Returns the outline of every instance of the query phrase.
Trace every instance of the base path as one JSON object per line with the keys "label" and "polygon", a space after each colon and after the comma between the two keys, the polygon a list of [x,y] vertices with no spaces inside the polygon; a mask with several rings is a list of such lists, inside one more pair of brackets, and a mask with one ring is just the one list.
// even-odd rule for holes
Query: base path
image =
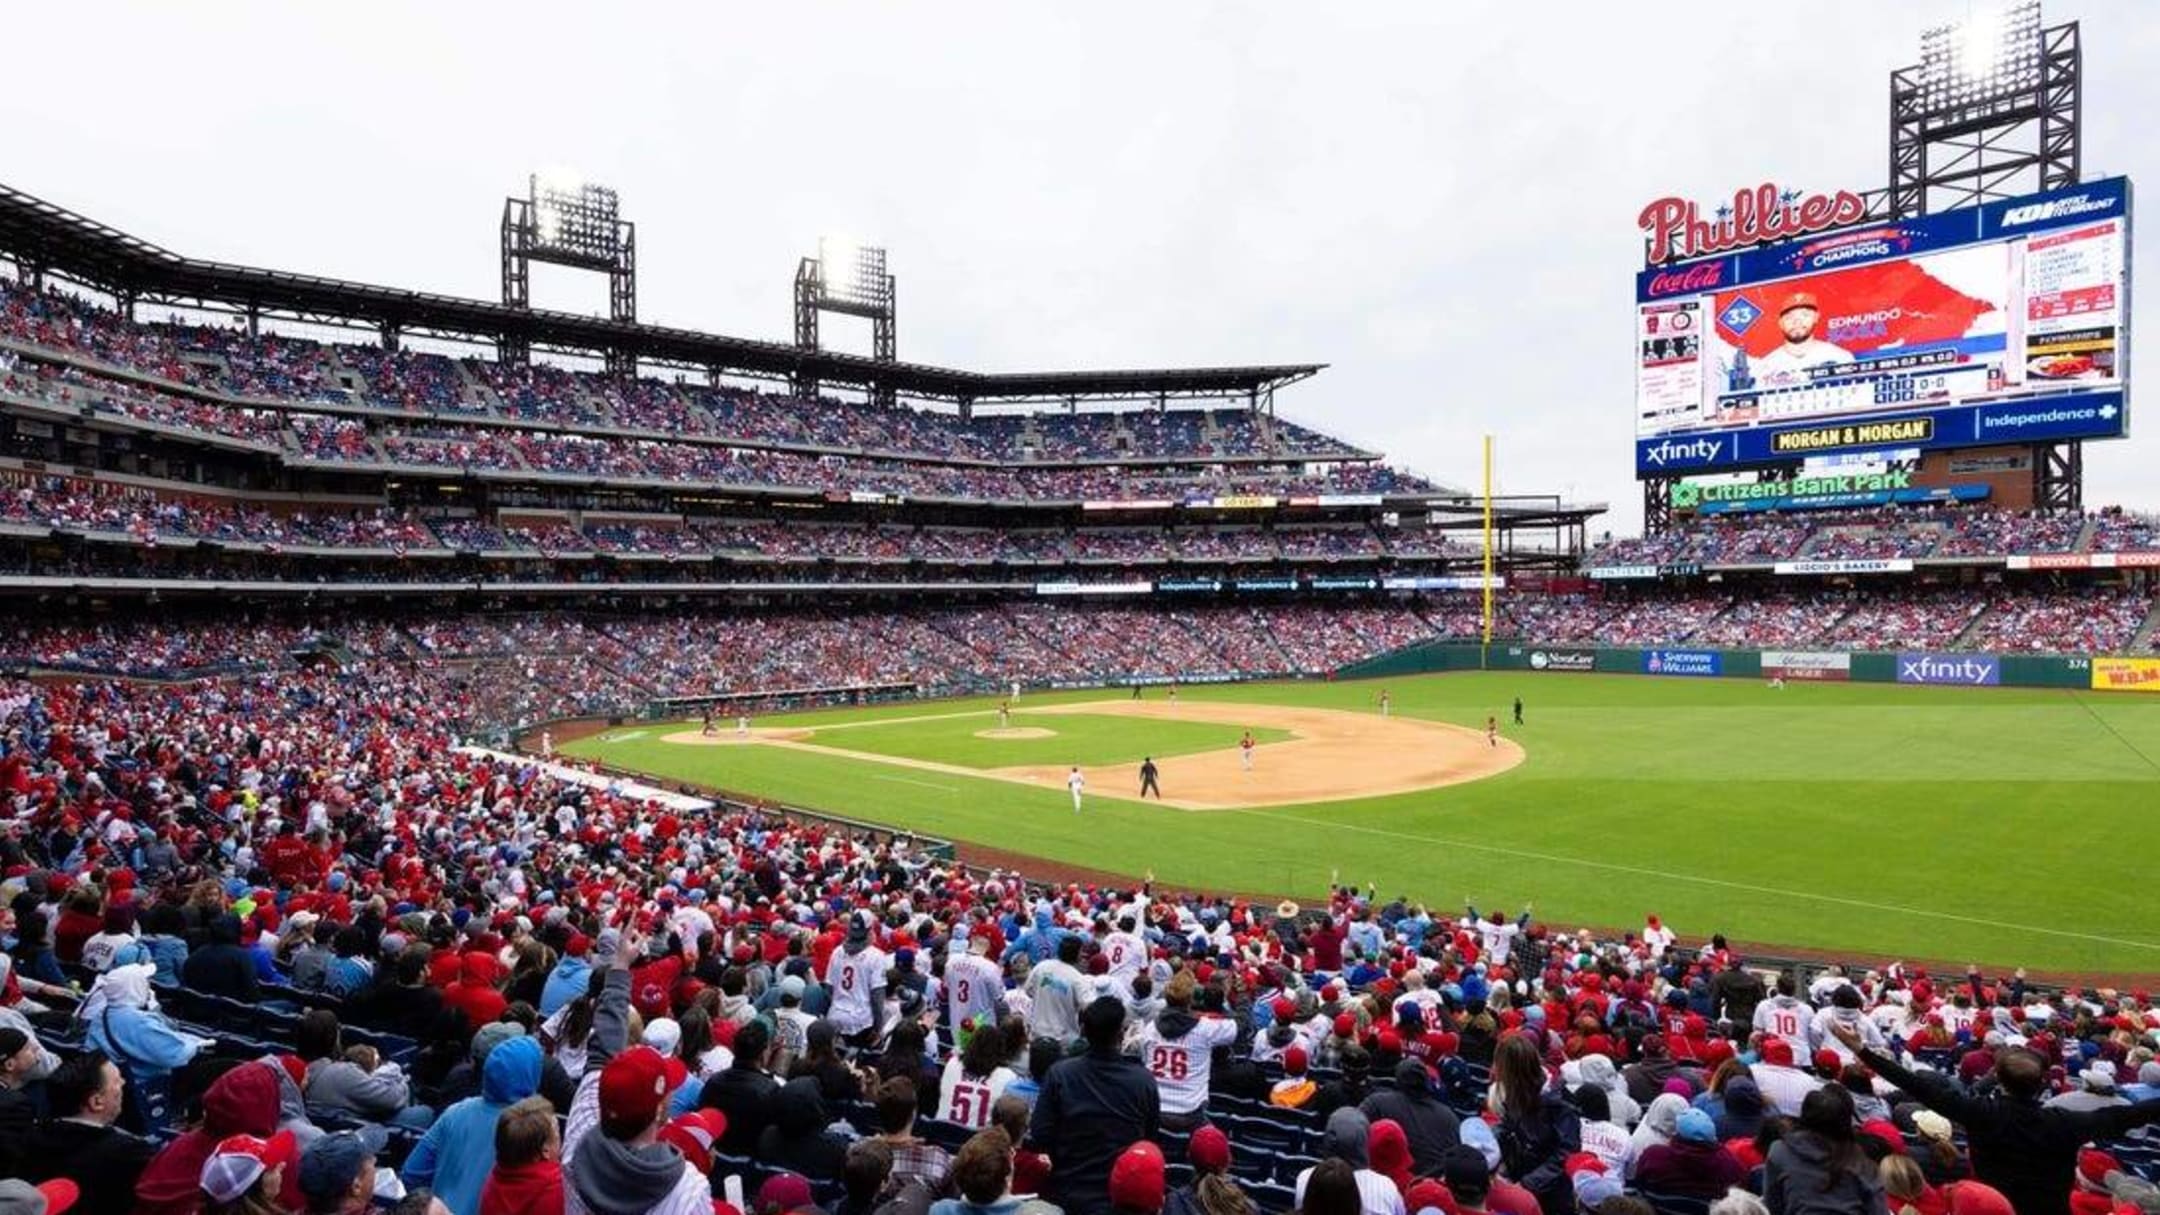
{"label": "base path", "polygon": [[728,727],[708,736],[699,730],[682,731],[663,736],[661,742],[702,746],[726,746],[793,741],[811,737],[812,731],[801,728],[752,728],[746,735],[738,733],[735,728]]}
{"label": "base path", "polygon": [[[1252,771],[1245,771],[1237,747],[1156,759],[1164,805],[1190,810],[1217,810],[1334,801],[1411,792],[1485,778],[1513,768],[1527,757],[1521,746],[1505,738],[1490,746],[1481,730],[1435,722],[1341,710],[1190,700],[1177,704],[1160,701],[1108,700],[1055,706],[1040,711],[1202,722],[1289,731],[1293,739],[1255,746]],[[1082,766],[1087,795],[1138,800],[1138,765]],[[1069,769],[1055,765],[990,769],[986,774],[1063,791]]]}

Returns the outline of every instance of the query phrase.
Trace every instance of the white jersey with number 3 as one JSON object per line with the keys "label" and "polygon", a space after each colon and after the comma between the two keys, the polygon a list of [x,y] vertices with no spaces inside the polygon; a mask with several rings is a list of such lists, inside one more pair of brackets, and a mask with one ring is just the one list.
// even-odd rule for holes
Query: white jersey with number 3
{"label": "white jersey with number 3", "polygon": [[842,1036],[851,1036],[871,1027],[875,1022],[891,959],[884,951],[873,945],[853,954],[837,950],[828,961],[825,981],[832,994],[828,1018]]}
{"label": "white jersey with number 3", "polygon": [[945,986],[949,1024],[956,1028],[973,1017],[995,1013],[1004,985],[1002,971],[985,957],[972,954],[951,957],[946,964]]}
{"label": "white jersey with number 3", "polygon": [[1205,1105],[1208,1094],[1213,1050],[1236,1040],[1236,1024],[1224,1018],[1202,1017],[1187,1034],[1174,1040],[1164,1038],[1152,1023],[1139,1034],[1140,1060],[1155,1077],[1160,1095],[1160,1109],[1165,1114],[1189,1115]]}

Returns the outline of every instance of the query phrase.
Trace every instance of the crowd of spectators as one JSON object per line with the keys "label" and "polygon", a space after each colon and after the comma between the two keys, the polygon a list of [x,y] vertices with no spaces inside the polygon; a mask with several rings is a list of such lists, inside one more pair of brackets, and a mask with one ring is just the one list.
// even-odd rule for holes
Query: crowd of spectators
{"label": "crowd of spectators", "polygon": [[2115,509],[2085,514],[2046,514],[1974,507],[1778,513],[1731,513],[1697,517],[1659,535],[1603,541],[1584,561],[1585,566],[1765,563],[1797,559],[1837,560],[1947,558],[2083,552],[2160,552],[2160,522]]}
{"label": "crowd of spectators", "polygon": [[[546,364],[511,367],[492,360],[360,344],[327,345],[272,333],[249,334],[245,326],[132,321],[83,297],[0,279],[0,336],[232,397],[339,404],[409,414],[499,418],[573,428],[604,427],[659,433],[719,436],[738,441],[989,462],[1257,459],[1370,459],[1370,454],[1303,426],[1236,408],[1047,413],[962,419],[957,413],[820,398],[812,402],[739,388],[695,386],[646,377],[628,380]],[[216,430],[216,417],[205,415],[200,428]]]}
{"label": "crowd of spectators", "polygon": [[[1043,884],[935,860],[910,844],[731,806],[695,813],[555,766],[454,749],[460,721],[509,666],[464,683],[385,660],[394,631],[371,627],[347,663],[185,684],[5,682],[5,996],[0,998],[0,1197],[25,1215],[359,1215],[377,1201],[410,1215],[708,1215],[736,1177],[751,1214],[1276,1215],[1643,1215],[1654,1211],[2127,1215],[2160,1207],[2148,1124],[2160,1119],[2160,1013],[2146,994],[1908,965],[1765,970],[1718,935],[1686,939],[1653,913],[1633,930],[1565,931],[1499,907],[1443,908],[1341,883],[1311,907],[1120,883]],[[531,621],[485,630],[529,644]]]}

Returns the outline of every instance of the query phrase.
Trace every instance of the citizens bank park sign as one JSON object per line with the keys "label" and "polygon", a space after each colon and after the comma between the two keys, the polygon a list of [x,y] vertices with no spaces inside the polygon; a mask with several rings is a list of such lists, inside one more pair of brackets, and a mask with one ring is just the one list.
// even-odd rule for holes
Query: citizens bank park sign
{"label": "citizens bank park sign", "polygon": [[[1754,188],[1736,191],[1731,202],[1705,217],[1697,203],[1673,195],[1646,204],[1637,218],[1647,239],[1646,264],[1655,266],[1781,241],[1858,222],[1867,213],[1863,198],[1849,191],[1807,195],[1766,182]],[[1675,281],[1666,292],[1653,288],[1652,294],[1695,292],[1718,286],[1719,266],[1712,264],[1670,272]]]}

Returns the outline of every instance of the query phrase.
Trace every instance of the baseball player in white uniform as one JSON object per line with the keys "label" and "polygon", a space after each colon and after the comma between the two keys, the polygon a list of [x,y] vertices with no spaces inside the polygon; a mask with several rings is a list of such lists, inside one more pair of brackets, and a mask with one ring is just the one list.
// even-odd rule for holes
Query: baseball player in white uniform
{"label": "baseball player in white uniform", "polygon": [[1079,768],[1075,765],[1070,771],[1067,782],[1071,795],[1074,813],[1078,814],[1081,810],[1085,780]]}
{"label": "baseball player in white uniform", "polygon": [[1754,360],[1750,368],[1758,386],[1765,388],[1795,387],[1809,383],[1808,371],[1818,368],[1850,365],[1856,361],[1851,353],[1832,343],[1815,338],[1814,334],[1820,315],[1820,307],[1816,296],[1808,292],[1794,292],[1780,303],[1778,322],[1785,341],[1778,348]]}

